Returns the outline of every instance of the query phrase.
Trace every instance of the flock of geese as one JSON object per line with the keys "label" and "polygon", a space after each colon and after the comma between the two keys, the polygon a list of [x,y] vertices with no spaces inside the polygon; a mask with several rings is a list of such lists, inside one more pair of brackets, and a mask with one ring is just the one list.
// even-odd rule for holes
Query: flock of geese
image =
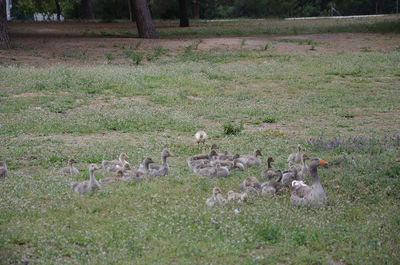
{"label": "flock of geese", "polygon": [[[227,195],[227,200],[223,196],[221,189],[217,187],[213,187],[212,196],[206,200],[206,205],[210,207],[227,205],[227,201],[243,203],[248,200],[248,196],[257,195],[272,195],[286,189],[290,190],[292,204],[296,206],[319,207],[327,204],[327,198],[318,176],[317,169],[320,165],[327,165],[327,162],[319,158],[310,158],[302,152],[301,145],[298,145],[297,152],[290,154],[288,158],[288,169],[282,172],[271,165],[274,161],[273,157],[268,157],[266,162],[267,168],[261,172],[261,178],[266,181],[262,183],[255,177],[248,177],[238,185],[238,193],[230,190]],[[164,149],[161,154],[161,164],[156,164],[151,157],[146,157],[135,171],[126,160],[130,157],[125,153],[121,153],[118,160],[102,161],[103,178],[98,181],[95,177],[95,171],[101,169],[95,164],[89,164],[89,180],[82,182],[72,182],[71,187],[74,192],[81,193],[93,192],[101,189],[101,185],[106,185],[119,182],[134,181],[140,181],[146,178],[165,176],[169,173],[168,157],[174,156],[168,149]],[[261,151],[257,148],[252,155],[231,154],[226,151],[222,153],[217,152],[218,146],[213,144],[209,153],[191,156],[187,160],[188,166],[194,173],[202,176],[219,177],[228,177],[231,171],[243,171],[246,167],[261,166]],[[59,170],[61,175],[79,175],[79,170],[73,166],[77,161],[71,157],[68,162],[68,166]],[[205,132],[200,131],[195,134],[196,144],[205,143],[207,136]],[[8,173],[6,163],[0,161],[0,177],[6,177]],[[305,178],[311,178],[312,182],[311,186],[305,184]],[[105,173],[115,175],[112,177],[104,177]]]}
{"label": "flock of geese", "polygon": [[[288,169],[283,171],[273,168],[271,164],[275,160],[271,157],[267,157],[267,168],[261,172],[261,178],[266,181],[262,183],[254,176],[246,178],[243,182],[238,185],[239,194],[231,190],[228,193],[227,201],[223,196],[220,187],[215,187],[211,197],[206,200],[206,205],[210,207],[226,205],[228,201],[241,203],[246,202],[249,196],[261,194],[262,195],[273,195],[285,189],[290,190],[291,198],[291,203],[296,206],[319,207],[326,204],[327,198],[318,176],[317,169],[319,165],[326,165],[329,163],[319,158],[310,158],[302,152],[301,145],[298,145],[297,152],[290,154],[288,158]],[[260,157],[262,154],[259,149],[254,150],[253,155],[241,155],[237,154],[233,155],[226,151],[222,153],[217,153],[218,146],[212,144],[209,154],[200,154],[187,158],[188,167],[193,170],[196,174],[204,176],[227,177],[232,170],[236,170],[243,171],[245,167],[260,166],[262,163]],[[305,180],[308,176],[313,181],[311,186],[305,184]]]}

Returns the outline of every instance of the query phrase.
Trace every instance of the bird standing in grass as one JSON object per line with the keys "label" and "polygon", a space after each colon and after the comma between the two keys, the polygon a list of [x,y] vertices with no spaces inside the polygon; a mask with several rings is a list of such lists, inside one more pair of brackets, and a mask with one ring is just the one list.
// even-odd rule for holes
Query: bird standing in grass
{"label": "bird standing in grass", "polygon": [[207,136],[206,132],[205,132],[201,130],[197,132],[196,131],[195,137],[194,135],[196,141],[198,145],[201,143],[204,145],[207,138]]}

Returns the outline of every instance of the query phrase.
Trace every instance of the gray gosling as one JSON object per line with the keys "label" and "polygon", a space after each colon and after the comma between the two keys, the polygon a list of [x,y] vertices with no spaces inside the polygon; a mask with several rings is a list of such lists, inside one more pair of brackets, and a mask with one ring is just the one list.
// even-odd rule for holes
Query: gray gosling
{"label": "gray gosling", "polygon": [[95,164],[90,164],[89,167],[89,172],[90,180],[79,183],[80,182],[75,182],[71,183],[71,186],[72,190],[76,192],[81,194],[83,193],[94,192],[101,189],[101,187],[99,183],[96,179],[94,175],[94,172],[99,169],[97,165]]}
{"label": "gray gosling", "polygon": [[0,161],[0,178],[3,178],[8,177],[8,173],[7,166],[5,161]]}
{"label": "gray gosling", "polygon": [[227,201],[222,196],[222,192],[219,187],[215,187],[214,189],[213,187],[213,195],[212,197],[207,199],[206,201],[206,205],[211,208],[215,206],[222,206],[226,205]]}
{"label": "gray gosling", "polygon": [[247,193],[235,193],[235,192],[231,190],[229,191],[228,192],[228,201],[236,202],[238,203],[242,203],[247,202],[248,198],[248,197]]}
{"label": "gray gosling", "polygon": [[74,167],[73,164],[78,162],[75,159],[71,158],[70,158],[68,162],[68,167],[61,168],[59,171],[60,174],[65,175],[79,175],[79,170]]}

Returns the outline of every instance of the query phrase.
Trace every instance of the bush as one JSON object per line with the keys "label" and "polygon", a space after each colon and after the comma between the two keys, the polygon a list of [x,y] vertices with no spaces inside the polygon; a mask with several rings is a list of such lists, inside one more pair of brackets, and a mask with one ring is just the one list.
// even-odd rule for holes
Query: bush
{"label": "bush", "polygon": [[243,129],[243,125],[242,122],[238,125],[237,125],[233,123],[228,123],[224,125],[224,134],[227,135],[236,135],[240,134],[242,129]]}

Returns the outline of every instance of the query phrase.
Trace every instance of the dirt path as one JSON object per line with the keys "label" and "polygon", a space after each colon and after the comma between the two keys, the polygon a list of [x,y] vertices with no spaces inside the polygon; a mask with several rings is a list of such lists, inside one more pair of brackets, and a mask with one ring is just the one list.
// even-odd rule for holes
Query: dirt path
{"label": "dirt path", "polygon": [[[319,34],[312,34],[288,36],[274,36],[268,35],[240,37],[216,37],[196,38],[190,37],[180,38],[163,38],[155,40],[146,40],[128,37],[124,38],[97,36],[88,36],[90,32],[120,32],[132,30],[132,23],[72,23],[67,24],[49,23],[38,24],[26,23],[10,23],[10,29],[13,49],[6,51],[0,51],[0,64],[5,65],[25,64],[32,65],[52,65],[56,64],[81,65],[90,65],[106,63],[110,61],[120,64],[127,64],[131,62],[126,55],[126,50],[133,50],[148,53],[153,53],[155,47],[162,47],[166,52],[166,56],[184,52],[186,47],[193,44],[198,45],[197,49],[201,51],[235,50],[239,49],[258,50],[267,48],[268,52],[272,54],[305,54],[316,55],[324,53],[351,52],[366,52],[380,50],[387,50],[400,49],[400,34],[373,34],[355,33]],[[313,42],[315,50],[311,50]],[[68,30],[64,30],[68,25]]]}

